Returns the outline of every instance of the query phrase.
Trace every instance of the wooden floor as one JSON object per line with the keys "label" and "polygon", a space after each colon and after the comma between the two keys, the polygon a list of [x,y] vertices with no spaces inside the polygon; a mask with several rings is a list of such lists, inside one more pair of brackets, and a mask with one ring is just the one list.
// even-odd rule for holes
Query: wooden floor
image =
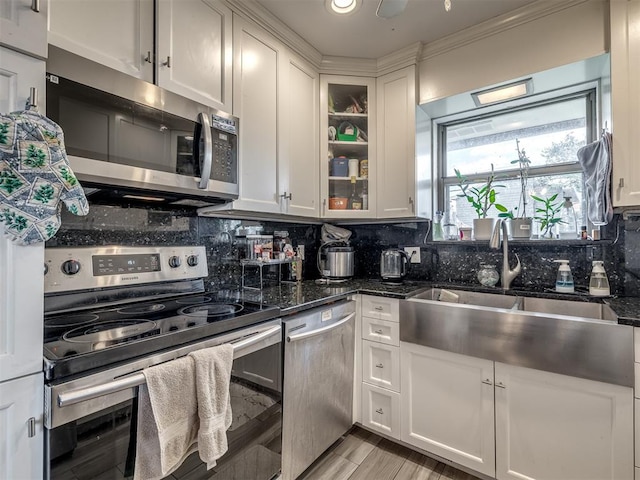
{"label": "wooden floor", "polygon": [[307,471],[299,480],[479,480],[478,478],[430,458],[357,427],[354,427],[345,438],[336,444]]}

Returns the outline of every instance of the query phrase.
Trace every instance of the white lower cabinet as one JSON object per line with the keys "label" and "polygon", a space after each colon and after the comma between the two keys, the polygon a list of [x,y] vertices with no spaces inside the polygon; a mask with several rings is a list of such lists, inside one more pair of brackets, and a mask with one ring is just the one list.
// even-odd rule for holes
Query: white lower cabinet
{"label": "white lower cabinet", "polygon": [[631,388],[509,365],[401,342],[401,381],[402,441],[499,480],[515,479],[560,480],[578,479],[613,480],[634,479],[633,406],[633,392]]}
{"label": "white lower cabinet", "polygon": [[363,381],[375,385],[400,393],[400,360],[399,347],[363,340],[362,344],[363,356]]}
{"label": "white lower cabinet", "polygon": [[577,479],[610,480],[633,479],[633,392],[631,388],[502,364],[495,363],[495,385],[504,387],[495,389],[496,431],[496,476],[499,480],[508,479]]}
{"label": "white lower cabinet", "polygon": [[0,440],[0,478],[5,479],[18,480],[39,479],[43,478],[44,433],[43,422],[43,414],[44,382],[42,372],[0,383],[0,430],[2,434]]}
{"label": "white lower cabinet", "polygon": [[402,397],[402,441],[490,476],[495,474],[493,362],[407,343],[401,343]]}
{"label": "white lower cabinet", "polygon": [[400,430],[401,426],[400,417],[400,394],[389,390],[365,383],[362,383],[362,424],[368,428],[394,438],[400,438]]}

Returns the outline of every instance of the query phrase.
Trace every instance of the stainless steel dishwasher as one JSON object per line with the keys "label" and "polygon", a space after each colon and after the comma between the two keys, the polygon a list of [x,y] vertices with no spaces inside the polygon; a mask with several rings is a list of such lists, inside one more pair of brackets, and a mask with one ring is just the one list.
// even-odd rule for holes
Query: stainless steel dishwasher
{"label": "stainless steel dishwasher", "polygon": [[356,306],[355,301],[346,300],[341,302],[283,319],[284,329],[283,439],[282,466],[282,480],[294,480],[352,426],[353,381],[354,369],[355,318]]}

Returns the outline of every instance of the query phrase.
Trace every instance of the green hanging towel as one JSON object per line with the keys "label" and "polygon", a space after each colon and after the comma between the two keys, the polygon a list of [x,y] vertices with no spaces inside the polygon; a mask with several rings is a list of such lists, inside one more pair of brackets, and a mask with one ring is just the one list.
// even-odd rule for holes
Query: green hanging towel
{"label": "green hanging towel", "polygon": [[86,215],[90,209],[83,190],[69,165],[66,154],[62,129],[55,123],[35,110],[31,109],[6,115],[0,114],[0,222],[4,227],[4,231],[16,244],[27,245],[48,240],[56,233],[60,225],[60,199],[65,203],[70,212],[76,215]]}

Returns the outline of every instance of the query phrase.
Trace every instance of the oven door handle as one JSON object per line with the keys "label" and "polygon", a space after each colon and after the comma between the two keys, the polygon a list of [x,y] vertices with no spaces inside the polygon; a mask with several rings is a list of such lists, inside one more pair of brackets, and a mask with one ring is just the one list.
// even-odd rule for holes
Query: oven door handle
{"label": "oven door handle", "polygon": [[[57,403],[59,407],[63,407],[75,404],[145,384],[146,380],[143,373],[137,373],[126,377],[99,385],[73,390],[58,394]],[[278,325],[237,341],[228,342],[233,346],[234,359],[244,356],[256,350],[251,347],[257,347],[263,341],[276,334],[281,334],[281,326]]]}

